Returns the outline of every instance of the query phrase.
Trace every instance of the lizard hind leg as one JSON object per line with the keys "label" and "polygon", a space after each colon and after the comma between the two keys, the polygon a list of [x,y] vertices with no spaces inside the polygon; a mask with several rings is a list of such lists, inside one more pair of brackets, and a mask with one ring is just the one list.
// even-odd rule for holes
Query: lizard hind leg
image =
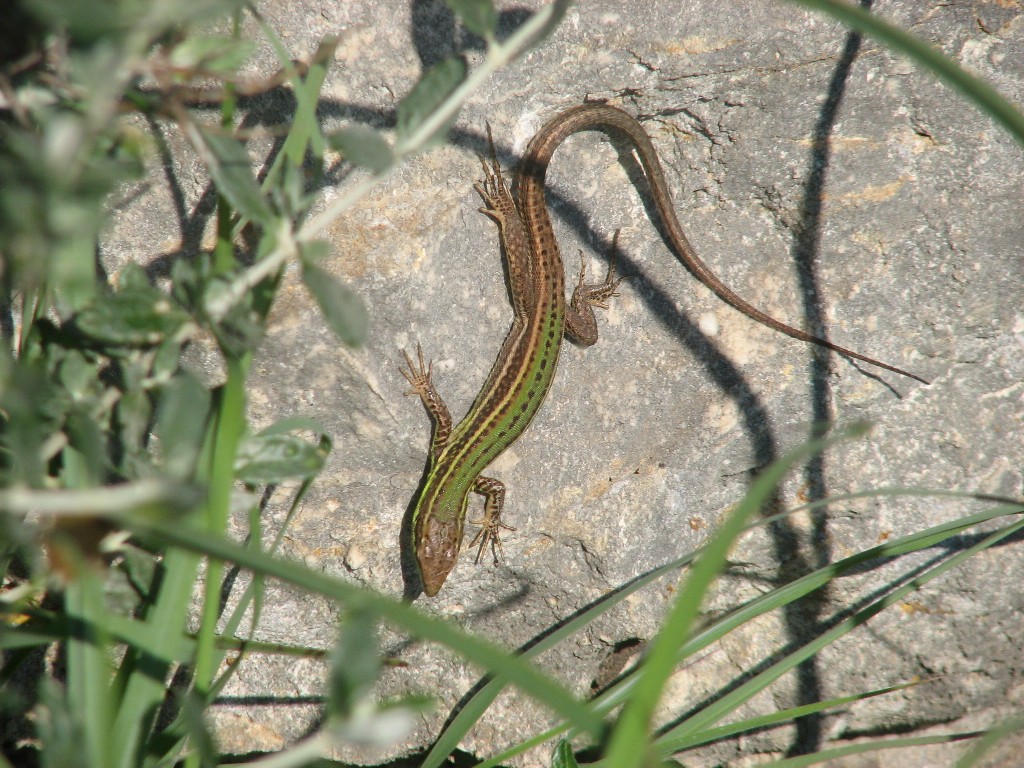
{"label": "lizard hind leg", "polygon": [[616,274],[615,263],[618,250],[618,239],[620,230],[616,230],[608,258],[608,267],[604,280],[599,283],[586,283],[586,260],[580,251],[581,264],[578,276],[578,280],[566,313],[566,331],[571,338],[582,346],[589,346],[595,343],[598,337],[598,327],[592,307],[608,309],[608,300],[618,295],[616,290],[623,278]]}
{"label": "lizard hind leg", "polygon": [[487,127],[487,137],[489,157],[478,154],[483,170],[483,181],[474,184],[474,188],[480,194],[487,206],[479,210],[495,219],[500,225],[504,222],[497,216],[505,214],[508,206],[514,207],[514,202],[506,182],[502,174],[501,167],[497,157],[490,126],[488,122]]}
{"label": "lizard hind leg", "polygon": [[481,527],[471,541],[469,547],[478,546],[475,563],[479,563],[488,544],[490,544],[491,551],[495,566],[499,565],[504,558],[500,535],[501,530],[513,531],[517,529],[501,521],[501,513],[503,508],[505,493],[505,486],[499,481],[491,477],[479,476],[476,481],[473,488],[475,492],[484,495],[486,499],[483,518],[472,523]]}
{"label": "lizard hind leg", "polygon": [[527,229],[519,210],[504,178],[497,158],[489,123],[487,131],[490,159],[478,154],[483,170],[483,179],[473,186],[486,205],[478,209],[498,224],[501,242],[507,266],[514,314],[518,321],[522,322],[528,310],[536,301],[535,259]]}
{"label": "lizard hind leg", "polygon": [[585,284],[585,270],[581,270],[580,279],[576,290],[582,292],[582,297],[589,305],[607,309],[609,299],[618,296],[617,288],[624,278],[617,274],[616,267],[620,229],[616,229],[613,235],[612,244],[607,256],[608,264],[604,280],[597,284]]}

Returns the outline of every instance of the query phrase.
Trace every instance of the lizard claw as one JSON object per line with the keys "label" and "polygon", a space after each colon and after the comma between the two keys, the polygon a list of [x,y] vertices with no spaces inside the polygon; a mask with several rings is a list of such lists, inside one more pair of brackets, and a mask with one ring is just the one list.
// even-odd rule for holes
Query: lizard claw
{"label": "lizard claw", "polygon": [[417,342],[418,365],[414,363],[407,352],[403,350],[408,370],[400,367],[400,371],[412,388],[404,393],[408,395],[416,395],[423,396],[428,393],[431,388],[432,362],[426,364],[420,346]]}

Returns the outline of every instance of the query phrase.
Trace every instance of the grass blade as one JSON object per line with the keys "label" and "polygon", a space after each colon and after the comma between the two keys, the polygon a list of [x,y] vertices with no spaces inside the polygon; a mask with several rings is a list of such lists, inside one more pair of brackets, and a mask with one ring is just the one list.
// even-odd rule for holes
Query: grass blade
{"label": "grass blade", "polygon": [[385,620],[418,636],[450,647],[467,660],[493,671],[496,677],[508,681],[524,693],[549,707],[593,738],[598,738],[603,728],[603,722],[563,687],[535,668],[492,643],[465,632],[447,622],[430,617],[404,603],[309,569],[299,564],[273,557],[222,538],[181,526],[173,527],[157,522],[125,518],[118,522],[139,535],[156,538],[167,544],[203,554],[213,559],[231,562],[338,601],[353,610],[361,609],[373,612]]}
{"label": "grass blade", "polygon": [[951,556],[941,564],[918,576],[825,632],[762,672],[739,686],[680,724],[673,732],[679,740],[674,743],[677,749],[689,746],[701,738],[704,731],[783,675],[813,656],[820,650],[867,621],[871,618],[978,553],[987,549],[1006,537],[1024,529],[1024,519],[1005,527],[989,535],[976,544]]}
{"label": "grass blade", "polygon": [[87,763],[95,768],[105,768],[110,765],[109,739],[112,716],[110,689],[111,671],[107,656],[108,644],[105,636],[102,585],[98,577],[85,562],[78,558],[79,574],[66,588],[65,605],[70,631],[67,644],[67,694],[70,711],[74,713],[82,728],[83,748]]}
{"label": "grass blade", "polygon": [[647,744],[652,719],[666,682],[675,667],[679,650],[688,638],[706,592],[725,565],[729,550],[747,526],[747,521],[757,513],[792,466],[803,457],[816,453],[839,441],[866,431],[867,425],[855,425],[828,438],[809,442],[771,465],[756,479],[748,493],[705,548],[693,566],[674,606],[652,644],[650,651],[640,670],[634,689],[612,734],[607,754],[610,763],[617,766],[642,765],[649,757],[646,749],[638,746]]}
{"label": "grass blade", "polygon": [[824,750],[812,754],[783,759],[770,764],[776,768],[802,768],[839,759],[843,757],[889,749],[919,747],[937,744],[949,744],[968,739],[977,738],[982,732],[969,732],[928,736],[896,738],[851,744]]}

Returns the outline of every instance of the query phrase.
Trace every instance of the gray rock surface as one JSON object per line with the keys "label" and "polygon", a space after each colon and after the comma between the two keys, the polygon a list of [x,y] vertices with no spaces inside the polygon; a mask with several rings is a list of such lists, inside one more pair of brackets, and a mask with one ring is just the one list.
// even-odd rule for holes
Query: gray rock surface
{"label": "gray rock surface", "polygon": [[[422,606],[513,648],[614,587],[703,543],[748,487],[751,472],[807,439],[815,421],[873,421],[875,431],[794,474],[781,493],[787,506],[825,495],[896,485],[1021,496],[1024,322],[1019,299],[1024,237],[1022,148],[960,96],[870,39],[857,44],[836,24],[781,3],[586,0],[539,48],[490,79],[463,110],[447,145],[413,159],[331,228],[329,269],[359,290],[373,319],[368,346],[353,353],[335,339],[291,272],[255,369],[250,407],[259,424],[294,414],[315,417],[334,435],[335,451],[286,538],[286,555],[399,597],[403,592],[398,533],[424,468],[430,424],[399,373],[403,352],[421,344],[454,416],[462,416],[483,381],[511,321],[494,224],[477,212],[478,159],[489,121],[504,165],[511,166],[542,122],[586,97],[611,99],[642,119],[662,155],[681,221],[697,250],[734,290],[782,321],[825,329],[832,340],[923,375],[927,386],[818,352],[747,320],[697,284],[667,250],[609,140],[597,132],[572,137],[553,159],[549,198],[564,255],[574,268],[578,248],[600,273],[613,231],[621,229],[622,296],[600,318],[602,339],[590,350],[566,346],[554,386],[532,428],[490,470],[508,486],[504,566],[476,565],[465,555],[439,596]],[[988,725],[1022,702],[1020,540],[988,551],[848,637],[746,708],[752,713],[927,677],[934,681],[806,727],[762,733],[685,758],[688,765],[744,764],[758,753],[780,754],[798,740],[845,738],[941,725],[951,730]],[[307,54],[325,33],[342,37],[323,107],[327,123],[392,126],[396,104],[426,67],[462,42],[441,2],[288,0],[263,6],[297,58]],[[889,497],[831,504],[822,517],[799,516],[745,539],[707,609],[719,613],[810,567],[978,509],[955,499]],[[666,719],[682,712],[904,573],[944,554],[929,552],[844,579],[800,616],[772,616],[730,638],[675,679],[665,702]],[[1024,101],[1024,16],[1014,3],[926,4],[906,0],[877,3],[877,12],[932,42],[1019,102]],[[215,715],[222,747],[242,752],[293,742],[314,724],[325,671],[315,663],[252,656]],[[375,764],[426,745],[479,674],[443,650],[411,643],[384,628],[381,642],[410,665],[384,674],[381,697],[425,691],[439,700],[404,746],[343,749],[344,759]],[[542,657],[542,666],[582,696],[616,642],[653,636],[677,589],[674,576],[639,594],[576,638]],[[338,606],[273,585],[265,602],[260,638],[327,647],[335,636]],[[550,717],[533,703],[506,694],[462,746],[483,757],[542,727]],[[155,176],[151,196],[127,204],[115,229],[126,248],[175,236],[159,232],[165,193]],[[950,765],[960,750],[947,747],[843,765]],[[266,526],[282,519],[288,488],[276,493]],[[548,747],[526,756],[524,765],[546,764]],[[510,25],[538,1],[506,9]],[[471,44],[465,51],[472,65],[482,54]]]}

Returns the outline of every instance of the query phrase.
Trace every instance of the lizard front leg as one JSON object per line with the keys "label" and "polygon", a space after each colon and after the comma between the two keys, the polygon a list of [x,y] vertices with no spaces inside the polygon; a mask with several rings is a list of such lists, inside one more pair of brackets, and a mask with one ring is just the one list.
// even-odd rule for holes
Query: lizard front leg
{"label": "lizard front leg", "polygon": [[407,367],[399,369],[412,388],[404,394],[419,396],[432,421],[434,429],[431,445],[432,456],[436,459],[447,444],[452,430],[452,419],[448,408],[432,383],[432,363],[425,364],[420,345],[417,344],[418,365],[413,362],[408,353],[403,350]]}

